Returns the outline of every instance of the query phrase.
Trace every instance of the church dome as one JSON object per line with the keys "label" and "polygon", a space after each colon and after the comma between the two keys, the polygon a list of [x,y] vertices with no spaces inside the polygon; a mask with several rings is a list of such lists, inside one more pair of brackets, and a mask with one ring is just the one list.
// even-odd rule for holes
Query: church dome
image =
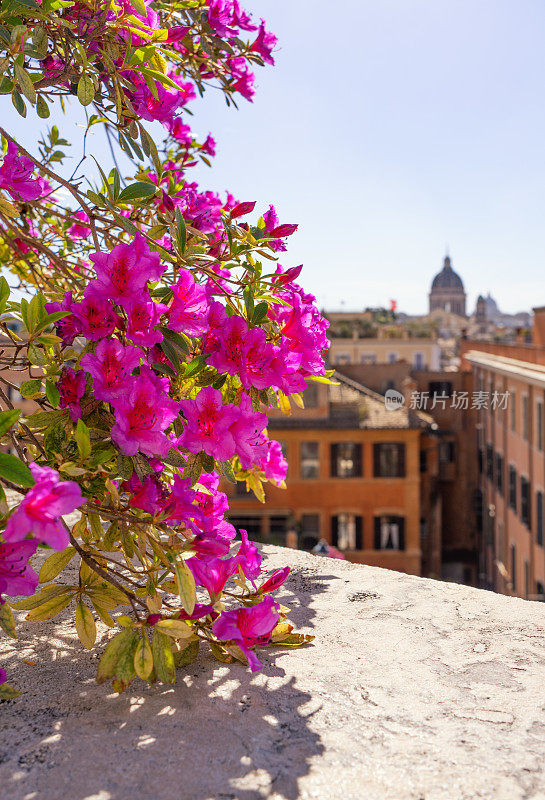
{"label": "church dome", "polygon": [[431,288],[431,293],[443,293],[464,294],[464,288],[463,283],[459,275],[452,269],[450,257],[446,255],[444,262],[443,269],[434,277]]}

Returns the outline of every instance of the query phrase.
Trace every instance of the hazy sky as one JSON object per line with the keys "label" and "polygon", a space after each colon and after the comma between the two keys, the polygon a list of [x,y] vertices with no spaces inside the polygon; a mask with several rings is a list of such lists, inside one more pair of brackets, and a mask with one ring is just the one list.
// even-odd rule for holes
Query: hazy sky
{"label": "hazy sky", "polygon": [[[241,99],[239,112],[228,109],[218,93],[195,105],[194,131],[205,134],[211,129],[219,144],[214,170],[199,170],[201,182],[215,189],[229,188],[242,200],[258,200],[261,210],[274,202],[282,222],[299,222],[284,264],[305,263],[303,282],[327,308],[355,308],[397,300],[400,308],[412,313],[425,312],[430,281],[440,266],[448,243],[454,267],[464,279],[471,310],[478,293],[490,290],[503,310],[514,311],[545,303],[543,264],[545,201],[545,4],[540,0],[339,0],[245,0],[242,5],[265,18],[280,40],[276,66],[258,70],[258,93],[252,105]],[[30,118],[17,126],[28,142],[37,129]]]}

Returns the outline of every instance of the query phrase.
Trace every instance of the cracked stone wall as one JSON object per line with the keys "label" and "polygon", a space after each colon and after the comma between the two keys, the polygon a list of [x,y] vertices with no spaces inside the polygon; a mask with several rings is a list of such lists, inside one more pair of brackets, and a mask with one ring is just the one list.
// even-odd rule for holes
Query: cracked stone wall
{"label": "cracked stone wall", "polygon": [[[241,665],[219,665],[205,650],[174,686],[148,687],[138,681],[120,697],[93,682],[98,655],[86,651],[75,637],[69,613],[50,623],[20,625],[20,643],[1,639],[2,660],[10,671],[16,666],[21,697],[0,707],[0,799],[11,800],[246,800],[305,798],[355,800],[545,800],[544,750],[545,606],[453,584],[446,584],[280,548],[263,547],[268,569],[292,563],[293,571],[280,598],[293,609],[292,621],[317,637],[314,645],[298,650],[262,649],[263,671],[253,676]],[[102,644],[112,634],[101,627]]]}

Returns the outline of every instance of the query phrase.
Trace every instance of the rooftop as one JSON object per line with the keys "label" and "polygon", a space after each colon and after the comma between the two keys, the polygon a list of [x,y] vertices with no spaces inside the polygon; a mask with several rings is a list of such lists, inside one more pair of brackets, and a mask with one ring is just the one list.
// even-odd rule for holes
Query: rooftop
{"label": "rooftop", "polygon": [[[3,664],[10,671],[17,666],[21,698],[1,706],[5,735],[0,746],[0,784],[8,800],[171,800],[176,797],[191,800],[424,800],[538,800],[545,796],[543,689],[545,681],[545,605],[482,591],[270,546],[262,548],[271,569],[290,563],[293,569],[281,599],[293,608],[292,621],[317,637],[313,645],[300,649],[260,650],[265,669],[252,676],[242,665],[220,665],[204,650],[173,687],[159,684],[149,687],[137,681],[120,697],[94,682],[98,655],[87,653],[74,634],[71,613],[48,623],[20,625],[20,643],[2,638]],[[100,625],[101,647],[112,633]]]}

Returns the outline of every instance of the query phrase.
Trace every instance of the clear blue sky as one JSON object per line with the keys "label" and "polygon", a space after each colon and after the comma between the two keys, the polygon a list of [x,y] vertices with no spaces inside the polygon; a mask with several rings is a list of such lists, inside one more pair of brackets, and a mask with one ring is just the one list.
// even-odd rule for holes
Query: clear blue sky
{"label": "clear blue sky", "polygon": [[[241,100],[239,113],[228,109],[217,94],[195,105],[194,131],[205,134],[211,130],[219,142],[214,171],[200,170],[201,181],[216,189],[230,188],[240,199],[276,204],[282,222],[299,222],[284,264],[305,263],[304,283],[324,306],[354,308],[385,303],[395,297],[401,309],[413,313],[426,311],[430,280],[439,268],[448,242],[453,264],[465,282],[471,309],[478,293],[490,290],[503,310],[514,311],[545,303],[543,268],[545,205],[545,6],[542,0],[341,0],[246,0],[242,5],[265,18],[280,40],[276,67],[257,70],[258,92],[253,105]],[[23,128],[27,142],[36,129],[27,122]]]}

